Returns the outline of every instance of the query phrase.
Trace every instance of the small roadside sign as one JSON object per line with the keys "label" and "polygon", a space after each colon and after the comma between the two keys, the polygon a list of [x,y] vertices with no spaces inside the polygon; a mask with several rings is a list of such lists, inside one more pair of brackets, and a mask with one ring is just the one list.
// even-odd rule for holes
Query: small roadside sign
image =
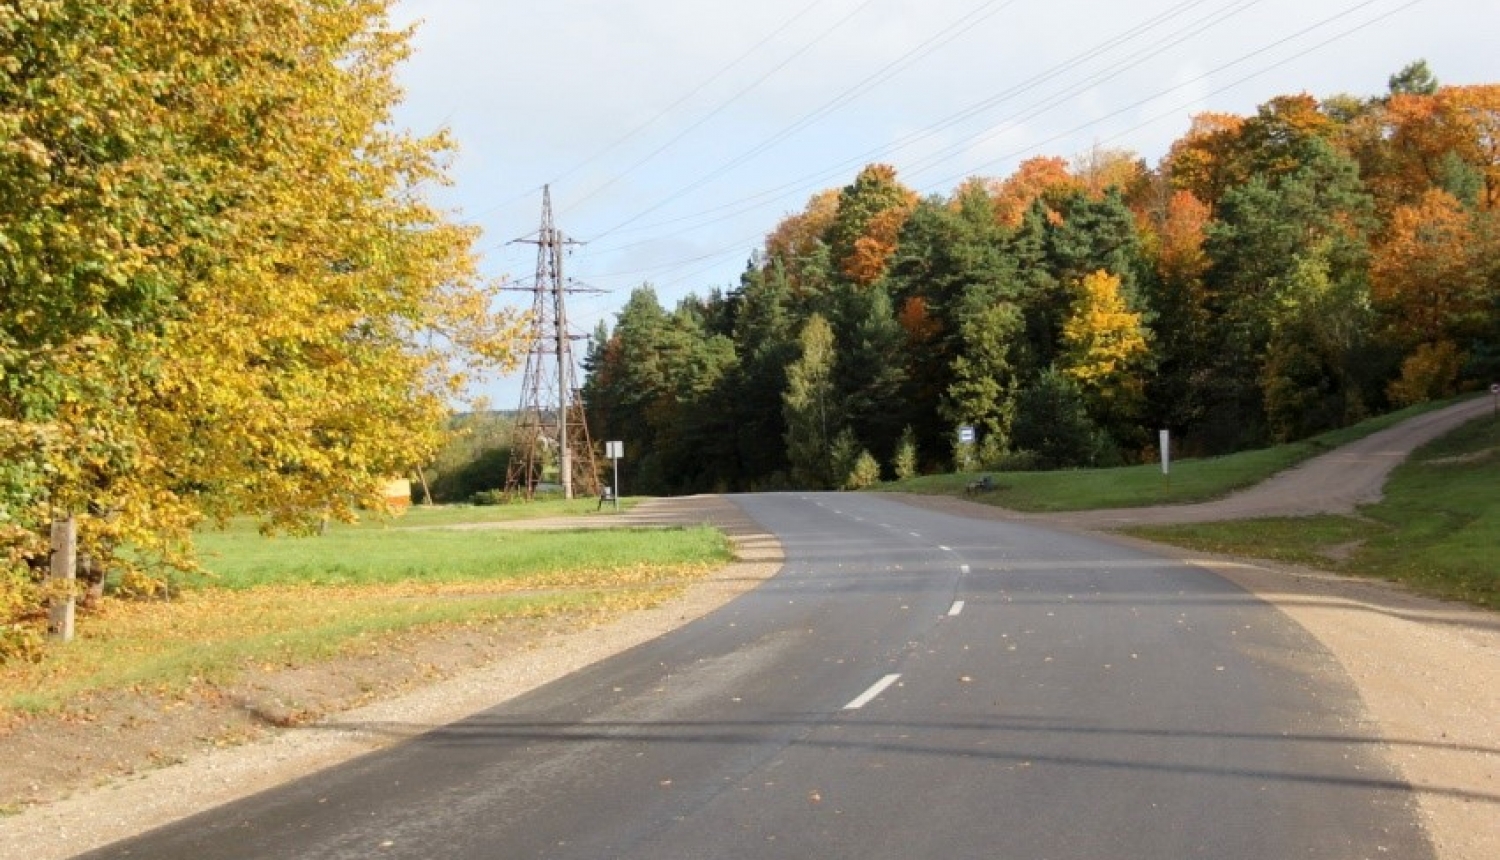
{"label": "small roadside sign", "polygon": [[961,425],[958,429],[958,440],[964,444],[971,444],[976,440],[975,428],[971,425]]}

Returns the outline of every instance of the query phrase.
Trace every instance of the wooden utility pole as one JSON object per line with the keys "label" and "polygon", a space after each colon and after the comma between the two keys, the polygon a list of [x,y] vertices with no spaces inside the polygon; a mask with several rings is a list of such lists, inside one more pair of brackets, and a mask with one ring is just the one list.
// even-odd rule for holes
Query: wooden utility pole
{"label": "wooden utility pole", "polygon": [[71,641],[74,637],[75,595],[77,556],[77,522],[74,516],[70,515],[62,520],[52,522],[51,533],[49,624],[48,632],[51,637],[66,642]]}

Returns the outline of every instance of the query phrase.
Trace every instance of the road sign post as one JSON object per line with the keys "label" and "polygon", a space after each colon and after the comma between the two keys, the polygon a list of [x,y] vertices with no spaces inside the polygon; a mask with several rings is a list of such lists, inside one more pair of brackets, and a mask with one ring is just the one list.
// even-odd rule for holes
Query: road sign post
{"label": "road sign post", "polygon": [[606,456],[612,461],[613,471],[613,485],[611,489],[614,510],[618,513],[620,504],[619,461],[624,456],[623,441],[607,441],[605,446],[606,450]]}
{"label": "road sign post", "polygon": [[970,454],[976,439],[976,432],[973,425],[960,425],[957,429],[957,438],[959,446],[960,471],[967,471],[969,467]]}
{"label": "road sign post", "polygon": [[1496,382],[1491,384],[1489,389],[1492,396],[1492,417],[1500,417],[1500,382]]}
{"label": "road sign post", "polygon": [[1162,471],[1164,478],[1165,487],[1170,491],[1170,431],[1166,429],[1159,430],[1159,442],[1161,465]]}

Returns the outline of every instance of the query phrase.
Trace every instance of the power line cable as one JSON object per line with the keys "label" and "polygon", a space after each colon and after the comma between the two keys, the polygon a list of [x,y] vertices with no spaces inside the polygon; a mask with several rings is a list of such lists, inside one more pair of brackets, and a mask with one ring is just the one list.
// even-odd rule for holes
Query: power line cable
{"label": "power line cable", "polygon": [[[1129,104],[1018,151],[985,162],[960,174],[951,175],[926,186],[930,188],[946,185],[997,164],[1065,138],[1105,121],[1136,109],[1165,96],[1186,88],[1300,38],[1376,3],[1381,0],[1367,0],[1306,27],[1292,34],[1232,60],[1196,77]],[[1231,87],[1286,64],[1417,4],[1422,0],[1413,0],[1406,4],[1350,29],[1250,75],[1230,86]]]}
{"label": "power line cable", "polygon": [[[1164,51],[1179,45],[1258,4],[1259,0],[1242,1],[1190,22],[1086,77],[1027,106],[1019,113],[996,125],[991,126],[988,134],[979,141],[987,140],[1014,125],[1043,115],[1067,103],[1076,95],[1127,70],[1135,68],[1159,55]],[[953,154],[971,147],[975,141],[967,138],[927,155],[906,169],[920,173],[927,165],[935,165],[951,158]]]}
{"label": "power line cable", "polygon": [[574,209],[583,202],[598,195],[679,142],[689,134],[716,117],[729,107],[811,49],[877,0],[866,0],[861,4],[768,71],[715,107],[702,117],[628,167],[577,200],[572,201],[567,208]]}
{"label": "power line cable", "polygon": [[[1186,0],[1117,36],[1113,37],[997,94],[972,105],[942,120],[939,124],[905,136],[894,143],[875,148],[831,168],[778,187],[778,189],[795,189],[845,172],[849,166],[868,163],[869,159],[895,152],[963,121],[987,109],[1028,91],[1086,61],[1106,54],[1109,50],[1150,30],[1180,13],[1202,4],[1209,0]],[[765,144],[760,144],[643,211],[596,236],[595,241],[617,232],[623,232],[622,228],[715,179],[769,147]],[[690,219],[695,216],[686,216],[656,224],[663,225]],[[845,95],[862,87],[863,83],[845,91]],[[798,124],[805,122],[809,117],[804,117]],[[1260,0],[1249,0],[1252,5]]]}
{"label": "power line cable", "polygon": [[[1322,20],[1185,82],[1166,89],[1032,145],[984,163],[980,166],[929,184],[923,188],[928,194],[993,165],[1021,155],[1070,136],[1211,77],[1289,43],[1374,4],[1378,0],[1369,0]],[[1338,33],[1318,43],[1212,91],[1209,95],[1219,94],[1324,48],[1419,4],[1420,0],[1412,1]],[[622,273],[611,273],[605,277],[626,276],[661,271],[669,271],[709,259],[721,260],[728,253],[744,252],[745,243],[752,243],[763,236],[749,238],[715,252]],[[1109,138],[1113,140],[1129,132],[1173,115],[1168,111]]]}
{"label": "power line cable", "polygon": [[826,0],[814,0],[800,11],[782,23],[744,52],[684,95],[591,156],[576,164],[554,179],[551,184],[557,185],[583,168],[595,162],[660,121],[676,109],[695,97],[734,68],[738,66]]}

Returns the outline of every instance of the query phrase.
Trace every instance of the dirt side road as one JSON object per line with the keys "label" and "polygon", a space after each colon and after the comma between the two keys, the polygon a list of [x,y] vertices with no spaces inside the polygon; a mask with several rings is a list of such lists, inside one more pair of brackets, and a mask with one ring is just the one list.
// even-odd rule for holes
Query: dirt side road
{"label": "dirt side road", "polygon": [[1094,528],[1108,528],[1132,525],[1205,522],[1283,516],[1303,516],[1323,513],[1352,514],[1358,505],[1379,502],[1388,474],[1415,449],[1472,419],[1492,411],[1491,398],[1480,397],[1427,413],[1315,458],[1279,474],[1265,482],[1217,501],[1199,504],[1088,511],[1045,515],[1045,521]]}
{"label": "dirt side road", "polygon": [[[109,732],[108,742],[136,756],[125,769],[83,763],[71,775],[77,790],[61,800],[39,803],[0,820],[0,858],[59,859],[263,789],[423,731],[526,691],[696,618],[779,570],[781,548],[725,498],[695,497],[652,501],[617,519],[620,524],[710,523],[730,532],[743,558],[673,604],[584,631],[551,632],[481,666],[310,726],[280,730],[241,746],[217,749],[202,740],[167,750],[153,750],[144,727],[175,716],[158,714]],[[1500,855],[1500,616],[1409,595],[1391,586],[1276,565],[1188,553],[1153,545],[1237,583],[1277,607],[1308,629],[1338,659],[1360,691],[1389,756],[1414,787],[1440,860],[1492,860]],[[1489,405],[1480,401],[1424,417],[1433,422],[1376,435],[1358,450],[1341,449],[1295,470],[1310,477],[1280,476],[1264,488],[1208,506],[1146,509],[1155,522],[1185,521],[1183,517],[1229,518],[1289,512],[1254,500],[1258,496],[1287,505],[1319,504],[1343,511],[1377,491],[1386,474],[1410,449]],[[0,729],[0,787],[30,778],[25,764],[38,742]],[[949,498],[894,495],[890,498],[980,519],[1021,519],[1014,513]],[[1082,529],[1146,521],[1141,510],[1041,518],[1061,528]],[[1380,478],[1349,482],[1350,490],[1323,492],[1337,480],[1377,469]],[[167,767],[149,766],[162,758],[182,761]],[[100,737],[97,727],[78,737]]]}

